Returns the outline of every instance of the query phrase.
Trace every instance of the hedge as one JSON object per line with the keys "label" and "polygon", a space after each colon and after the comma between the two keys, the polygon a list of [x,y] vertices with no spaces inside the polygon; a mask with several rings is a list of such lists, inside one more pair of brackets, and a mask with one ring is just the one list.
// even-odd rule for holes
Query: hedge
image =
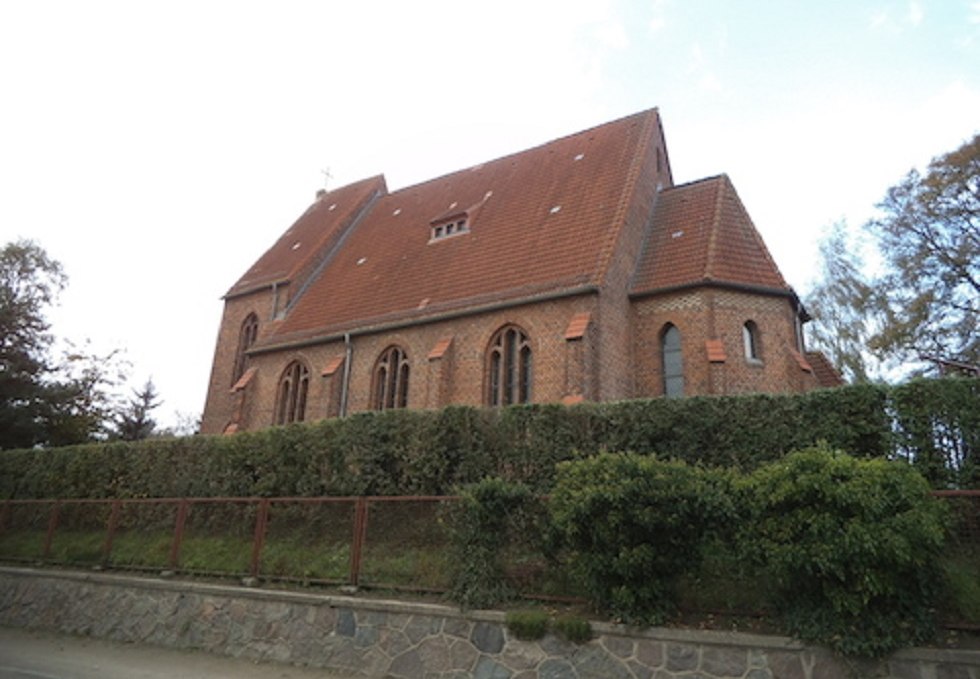
{"label": "hedge", "polygon": [[223,436],[207,436],[91,444],[53,449],[0,451],[0,498],[79,497],[292,496],[450,493],[454,487],[490,476],[526,484],[533,492],[548,492],[554,484],[556,463],[609,450],[622,450],[750,471],[791,451],[822,442],[862,457],[888,457],[909,460],[937,487],[980,487],[980,379],[919,380],[898,386],[860,385],[793,395],[762,395],[636,400],[565,407],[553,404],[518,406],[498,410],[455,406],[436,411],[386,411]]}

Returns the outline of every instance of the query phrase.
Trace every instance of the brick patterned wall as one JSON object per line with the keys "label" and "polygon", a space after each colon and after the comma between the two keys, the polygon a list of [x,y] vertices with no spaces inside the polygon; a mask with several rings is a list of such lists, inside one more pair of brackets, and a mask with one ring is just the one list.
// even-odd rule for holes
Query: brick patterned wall
{"label": "brick patterned wall", "polygon": [[[202,433],[220,433],[231,420],[238,402],[238,397],[231,394],[232,376],[242,323],[250,313],[255,313],[259,321],[258,336],[259,340],[269,334],[273,300],[271,289],[265,290],[226,300],[222,318],[219,326],[207,397],[202,418]],[[246,417],[249,404],[247,400],[245,405]]]}
{"label": "brick patterned wall", "polygon": [[[598,340],[598,369],[599,385],[598,400],[613,400],[627,398],[633,395],[630,321],[630,302],[628,296],[631,280],[648,234],[650,217],[659,191],[658,184],[670,185],[669,171],[664,163],[660,173],[657,168],[657,149],[666,149],[662,132],[659,128],[635,169],[636,185],[631,203],[626,207],[625,223],[611,256],[605,279],[602,283],[597,320]],[[662,158],[667,154],[661,150]]]}
{"label": "brick patterned wall", "polygon": [[[492,335],[507,323],[522,327],[529,337],[533,353],[533,402],[560,402],[568,393],[569,357],[565,332],[571,318],[581,312],[595,313],[596,295],[582,296],[523,306],[378,334],[353,336],[348,401],[348,414],[371,409],[372,379],[377,359],[388,346],[398,345],[405,350],[410,366],[408,408],[432,408],[450,404],[480,405],[484,404],[486,354]],[[340,382],[343,378],[343,364],[328,376],[323,371],[345,355],[343,339],[319,345],[252,356],[249,365],[258,369],[248,386],[242,429],[256,429],[273,425],[278,382],[284,370],[294,360],[302,360],[311,371],[306,414],[307,421],[339,414]],[[206,433],[223,432],[234,411],[235,396],[229,392],[238,328],[252,306],[233,299],[228,303],[222,324],[205,421],[201,429]],[[573,356],[583,364],[572,368],[580,373],[582,387],[591,391],[595,378],[594,342],[588,332]],[[441,359],[430,360],[429,354],[440,341],[452,337],[452,344]]]}
{"label": "brick patterned wall", "polygon": [[[797,349],[793,309],[789,299],[722,289],[705,288],[636,300],[633,311],[634,395],[638,397],[663,395],[660,335],[665,325],[672,322],[681,332],[686,395],[705,394],[721,395],[760,392],[793,392],[816,388],[817,384],[812,374],[802,370],[792,352]],[[751,320],[757,324],[760,336],[761,362],[751,361],[745,357],[742,329],[744,323]],[[721,340],[726,360],[722,363],[709,363],[705,342],[710,339]]]}

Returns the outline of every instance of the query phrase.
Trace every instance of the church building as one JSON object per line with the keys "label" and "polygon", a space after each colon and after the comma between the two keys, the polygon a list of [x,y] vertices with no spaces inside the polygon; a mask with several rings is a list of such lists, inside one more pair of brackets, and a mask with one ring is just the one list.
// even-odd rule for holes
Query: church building
{"label": "church building", "polygon": [[381,175],[318,194],[317,199],[226,293],[201,430],[205,433],[231,432],[390,408],[437,408],[452,404],[494,407],[520,403],[557,403],[758,392],[797,392],[841,383],[823,355],[805,352],[803,330],[808,314],[779,271],[728,177],[722,175],[674,186],[659,113],[653,109],[393,192]]}

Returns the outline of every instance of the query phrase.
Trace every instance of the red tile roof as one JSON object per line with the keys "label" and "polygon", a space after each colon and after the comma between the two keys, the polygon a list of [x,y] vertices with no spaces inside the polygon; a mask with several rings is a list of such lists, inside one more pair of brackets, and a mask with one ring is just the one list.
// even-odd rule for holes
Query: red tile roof
{"label": "red tile roof", "polygon": [[660,193],[654,212],[653,227],[634,278],[632,294],[641,294],[706,282],[725,283],[790,291],[727,176],[719,176],[666,189]]}
{"label": "red tile roof", "polygon": [[807,361],[813,369],[813,373],[821,387],[835,387],[844,385],[845,383],[842,377],[824,353],[819,351],[806,351],[805,356]]}
{"label": "red tile roof", "polygon": [[[288,312],[277,331],[265,344],[326,335],[491,303],[499,303],[599,284],[626,213],[639,165],[654,151],[652,141],[660,138],[659,117],[654,109],[556,140],[543,145],[381,196],[346,237],[328,265]],[[433,221],[461,211],[468,215],[468,232],[435,240],[430,239]],[[258,264],[285,259],[295,234],[283,238]],[[375,187],[370,182],[353,192],[362,197]],[[333,193],[318,205],[334,200]],[[268,269],[287,270],[284,264]]]}
{"label": "red tile roof", "polygon": [[272,284],[295,280],[297,275],[317,263],[318,259],[329,253],[347,228],[370,203],[373,198],[386,192],[384,178],[379,176],[357,182],[327,193],[316,200],[300,217],[226,294],[230,296]]}

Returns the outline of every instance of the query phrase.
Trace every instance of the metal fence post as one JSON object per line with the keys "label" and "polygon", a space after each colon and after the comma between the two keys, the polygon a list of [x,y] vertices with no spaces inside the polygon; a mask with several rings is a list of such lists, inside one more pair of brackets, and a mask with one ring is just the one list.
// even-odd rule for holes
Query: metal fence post
{"label": "metal fence post", "polygon": [[171,548],[169,564],[172,569],[176,569],[179,563],[180,550],[187,516],[189,509],[189,501],[185,498],[180,500],[175,525],[173,542]]}
{"label": "metal fence post", "polygon": [[361,496],[356,499],[352,541],[350,575],[350,584],[353,586],[358,586],[359,582],[364,541],[365,543],[367,524],[367,499]]}
{"label": "metal fence post", "polygon": [[59,521],[60,501],[55,501],[53,505],[49,516],[49,520],[43,548],[42,557],[46,559],[50,558],[51,547],[54,534],[57,528]]}
{"label": "metal fence post", "polygon": [[262,548],[263,550],[266,535],[270,503],[269,499],[262,499],[259,503],[254,533],[253,548],[250,566],[250,575],[254,578],[258,577]]}
{"label": "metal fence post", "polygon": [[107,534],[103,546],[102,562],[104,566],[108,564],[113,544],[115,534],[117,530],[122,504],[120,500],[114,500],[111,505],[111,509],[107,527]]}

